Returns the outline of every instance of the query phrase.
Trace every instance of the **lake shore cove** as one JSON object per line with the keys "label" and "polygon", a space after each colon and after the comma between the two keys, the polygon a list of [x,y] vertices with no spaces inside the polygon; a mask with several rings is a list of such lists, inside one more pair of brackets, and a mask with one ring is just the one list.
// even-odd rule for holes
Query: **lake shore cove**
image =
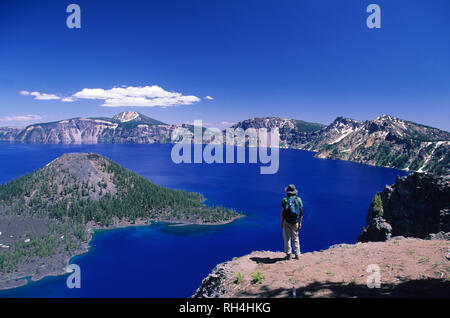
{"label": "lake shore cove", "polygon": [[66,274],[69,261],[73,257],[87,252],[93,231],[100,229],[111,229],[123,227],[151,225],[151,222],[165,222],[177,224],[218,225],[229,223],[243,216],[233,210],[220,207],[209,207],[204,204],[205,199],[200,194],[160,187],[144,178],[97,154],[71,153],[62,156],[32,173],[14,180],[0,187],[0,290],[18,287],[26,284],[29,276],[33,282],[45,277]]}

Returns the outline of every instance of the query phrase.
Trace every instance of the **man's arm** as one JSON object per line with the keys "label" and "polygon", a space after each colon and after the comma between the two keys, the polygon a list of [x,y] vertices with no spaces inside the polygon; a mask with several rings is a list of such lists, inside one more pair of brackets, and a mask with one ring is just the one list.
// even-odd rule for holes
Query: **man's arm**
{"label": "man's arm", "polygon": [[[298,225],[298,229],[301,229],[302,224],[303,214],[302,209],[301,211],[301,215],[300,216]],[[300,206],[301,209],[303,208],[303,203],[300,197],[298,197],[298,199]]]}

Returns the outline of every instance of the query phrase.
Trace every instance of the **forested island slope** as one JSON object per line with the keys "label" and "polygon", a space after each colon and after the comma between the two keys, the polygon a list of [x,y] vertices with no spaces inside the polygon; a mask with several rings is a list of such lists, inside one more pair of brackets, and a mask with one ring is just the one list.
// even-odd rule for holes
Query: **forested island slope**
{"label": "forested island slope", "polygon": [[230,222],[242,216],[233,210],[220,207],[209,207],[202,203],[205,199],[199,194],[161,187],[107,159],[97,154],[72,153],[61,156],[41,169],[0,186],[0,289],[17,286],[26,282],[21,277],[32,276],[37,279],[50,274],[59,274],[64,271],[67,262],[71,257],[87,250],[93,229],[113,228],[119,226],[149,224],[150,221],[160,221],[195,224],[221,224]]}

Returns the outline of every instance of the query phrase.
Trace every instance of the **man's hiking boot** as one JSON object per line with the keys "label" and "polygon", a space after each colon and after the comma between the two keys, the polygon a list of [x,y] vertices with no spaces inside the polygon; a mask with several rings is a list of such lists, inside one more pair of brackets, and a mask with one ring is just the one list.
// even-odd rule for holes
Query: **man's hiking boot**
{"label": "man's hiking boot", "polygon": [[286,258],[284,259],[288,260],[291,260],[292,257],[291,254],[286,254]]}
{"label": "man's hiking boot", "polygon": [[298,260],[299,259],[299,255],[297,253],[294,258],[294,259]]}

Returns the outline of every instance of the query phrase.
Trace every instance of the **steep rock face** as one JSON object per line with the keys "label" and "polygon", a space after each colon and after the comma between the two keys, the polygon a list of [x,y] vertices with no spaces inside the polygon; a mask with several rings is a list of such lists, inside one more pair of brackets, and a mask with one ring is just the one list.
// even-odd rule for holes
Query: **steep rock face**
{"label": "steep rock face", "polygon": [[342,117],[338,117],[328,126],[312,134],[310,141],[302,148],[306,150],[318,151],[322,151],[326,149],[331,145],[338,143],[348,135],[357,131],[363,126],[363,123],[352,119]]}
{"label": "steep rock face", "polygon": [[15,141],[16,136],[23,130],[23,128],[17,127],[0,127],[0,141],[6,141],[11,142]]}
{"label": "steep rock face", "polygon": [[18,142],[44,144],[86,144],[109,143],[162,143],[171,141],[172,132],[176,129],[183,128],[192,129],[190,125],[168,125],[156,120],[136,112],[123,112],[111,118],[76,118],[54,122],[30,125],[24,128],[0,128],[0,141]]}
{"label": "steep rock face", "polygon": [[315,137],[314,133],[325,127],[325,125],[317,123],[312,123],[299,120],[276,117],[269,117],[259,118],[255,118],[242,121],[232,126],[231,128],[241,128],[244,130],[251,128],[257,129],[266,128],[268,132],[278,127],[280,136],[280,146],[287,148],[298,148],[310,141]]}
{"label": "steep rock face", "polygon": [[402,178],[398,178],[395,184],[391,186],[387,186],[383,191],[377,194],[371,203],[367,217],[367,225],[362,231],[358,237],[358,241],[362,242],[373,241],[383,241],[395,236],[426,238],[432,233],[445,232],[450,232],[450,177],[433,177],[429,175],[418,173],[413,174]]}
{"label": "steep rock face", "polygon": [[166,125],[168,124],[160,125],[151,125],[138,123],[129,121],[124,125],[119,125],[116,129],[104,131],[98,138],[98,143],[115,143],[119,144],[130,143],[146,144],[159,143],[170,143],[173,131],[179,128],[191,129],[189,125]]}
{"label": "steep rock face", "polygon": [[223,285],[226,280],[228,272],[228,266],[229,262],[225,262],[216,266],[213,270],[202,282],[200,286],[196,291],[192,297],[195,298],[218,298],[224,295],[225,291],[226,291]]}
{"label": "steep rock face", "polygon": [[30,143],[55,144],[94,144],[98,142],[99,137],[111,130],[117,129],[118,124],[114,122],[98,119],[94,119],[74,118],[76,119],[65,120],[56,122],[41,124],[31,125],[27,127],[18,134],[15,139],[16,141]]}

